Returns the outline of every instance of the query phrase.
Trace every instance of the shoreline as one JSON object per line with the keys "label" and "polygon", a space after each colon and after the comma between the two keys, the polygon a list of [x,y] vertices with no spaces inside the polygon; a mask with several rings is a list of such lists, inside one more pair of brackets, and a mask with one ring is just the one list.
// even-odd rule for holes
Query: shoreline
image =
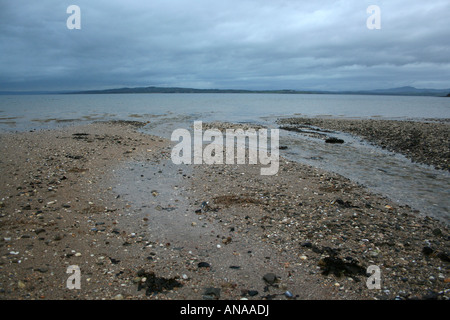
{"label": "shoreline", "polygon": [[430,165],[439,170],[450,171],[450,124],[447,119],[431,121],[387,120],[361,119],[352,119],[293,117],[281,118],[277,121],[281,129],[302,131],[302,128],[318,127],[327,130],[334,130],[349,133],[362,138],[384,149],[402,154],[414,162]]}
{"label": "shoreline", "polygon": [[[116,121],[32,132],[0,134],[1,161],[0,218],[0,299],[172,299],[176,300],[229,299],[393,299],[449,299],[449,229],[436,219],[415,215],[408,206],[400,206],[336,174],[280,159],[280,170],[276,176],[259,176],[260,165],[218,165],[178,167],[170,164],[171,141],[137,132],[141,122]],[[362,272],[370,265],[379,265],[382,278],[382,290],[369,290],[366,285],[367,276]],[[69,290],[66,286],[68,265],[79,265],[82,273],[81,290]],[[156,289],[156,280],[164,282],[165,287]]]}

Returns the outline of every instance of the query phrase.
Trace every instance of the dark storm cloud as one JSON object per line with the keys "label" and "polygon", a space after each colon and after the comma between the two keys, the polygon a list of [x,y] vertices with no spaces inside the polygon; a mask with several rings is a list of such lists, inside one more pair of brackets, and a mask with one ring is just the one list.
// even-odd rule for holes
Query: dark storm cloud
{"label": "dark storm cloud", "polygon": [[[179,86],[205,88],[294,89],[369,89],[410,85],[418,87],[450,88],[450,53],[448,19],[450,4],[446,1],[421,2],[401,1],[316,1],[246,0],[210,1],[200,0],[104,1],[70,0],[12,1],[0,0],[0,90],[42,90],[106,88],[120,86]],[[381,7],[381,30],[370,30],[366,27],[367,7],[373,3]],[[75,4],[81,8],[81,30],[70,30],[66,28],[67,6]]]}

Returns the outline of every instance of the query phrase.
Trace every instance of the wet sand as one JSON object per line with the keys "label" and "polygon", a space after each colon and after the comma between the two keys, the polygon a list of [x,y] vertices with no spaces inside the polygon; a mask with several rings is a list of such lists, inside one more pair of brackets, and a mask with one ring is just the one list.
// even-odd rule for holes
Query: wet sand
{"label": "wet sand", "polygon": [[[149,299],[154,300],[257,299],[449,299],[449,229],[440,222],[418,214],[406,206],[399,206],[338,175],[282,159],[276,176],[260,176],[260,165],[173,165],[170,160],[171,142],[138,132],[141,122],[107,122],[52,130],[0,135],[2,182],[0,186],[0,299]],[[81,273],[81,289],[68,290],[66,269],[72,265],[80,266]],[[381,289],[368,289],[366,269],[371,265],[379,266],[381,273]]]}

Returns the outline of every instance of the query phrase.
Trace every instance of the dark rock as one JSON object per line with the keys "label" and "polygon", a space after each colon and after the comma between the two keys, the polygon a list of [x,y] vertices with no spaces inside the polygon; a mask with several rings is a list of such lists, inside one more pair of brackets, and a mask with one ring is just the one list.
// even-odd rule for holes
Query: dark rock
{"label": "dark rock", "polygon": [[205,290],[203,294],[203,299],[206,300],[216,300],[220,298],[221,289],[219,288],[205,288]]}
{"label": "dark rock", "polygon": [[211,267],[209,263],[205,262],[200,262],[199,264],[198,262],[198,267],[201,268],[209,268]]}
{"label": "dark rock", "polygon": [[450,262],[450,258],[448,254],[444,252],[441,252],[437,254],[437,257],[441,259],[442,261],[446,262]]}
{"label": "dark rock", "polygon": [[35,230],[35,232],[37,235],[41,233],[45,232],[45,229],[41,228],[39,228]]}
{"label": "dark rock", "polygon": [[41,272],[39,273],[44,273],[48,272],[48,268],[44,267],[40,267],[40,268],[33,269],[36,271]]}
{"label": "dark rock", "polygon": [[427,246],[425,246],[424,248],[423,246],[422,253],[427,256],[431,255],[434,251],[433,249]]}
{"label": "dark rock", "polygon": [[248,293],[248,295],[253,297],[254,296],[258,295],[259,292],[255,290],[249,290]]}
{"label": "dark rock", "polygon": [[334,137],[330,137],[326,139],[325,142],[328,143],[337,144],[335,143],[340,144],[344,143],[344,140]]}
{"label": "dark rock", "polygon": [[277,276],[273,273],[268,273],[263,276],[263,279],[267,284],[272,285],[278,281]]}
{"label": "dark rock", "polygon": [[120,260],[109,257],[110,260],[112,264],[116,264],[120,263]]}
{"label": "dark rock", "polygon": [[311,248],[313,247],[312,243],[310,242],[305,242],[301,244],[302,247]]}
{"label": "dark rock", "polygon": [[442,236],[442,231],[438,228],[437,228],[432,231],[433,235],[438,236]]}

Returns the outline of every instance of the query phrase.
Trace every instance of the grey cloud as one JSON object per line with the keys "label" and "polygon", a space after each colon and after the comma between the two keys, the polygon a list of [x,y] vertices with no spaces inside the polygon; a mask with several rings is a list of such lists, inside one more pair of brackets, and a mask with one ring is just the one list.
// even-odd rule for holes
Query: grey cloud
{"label": "grey cloud", "polygon": [[[430,86],[439,88],[450,87],[449,34],[447,14],[450,8],[448,1],[419,2],[401,1],[296,1],[268,0],[190,1],[180,0],[124,1],[86,0],[64,1],[49,0],[33,1],[18,0],[14,1],[0,0],[0,90],[86,89],[152,85],[263,89],[368,89],[403,85]],[[75,3],[81,7],[82,30],[67,30],[66,25],[66,7]],[[371,3],[381,6],[382,30],[368,30],[366,26],[366,9]]]}

